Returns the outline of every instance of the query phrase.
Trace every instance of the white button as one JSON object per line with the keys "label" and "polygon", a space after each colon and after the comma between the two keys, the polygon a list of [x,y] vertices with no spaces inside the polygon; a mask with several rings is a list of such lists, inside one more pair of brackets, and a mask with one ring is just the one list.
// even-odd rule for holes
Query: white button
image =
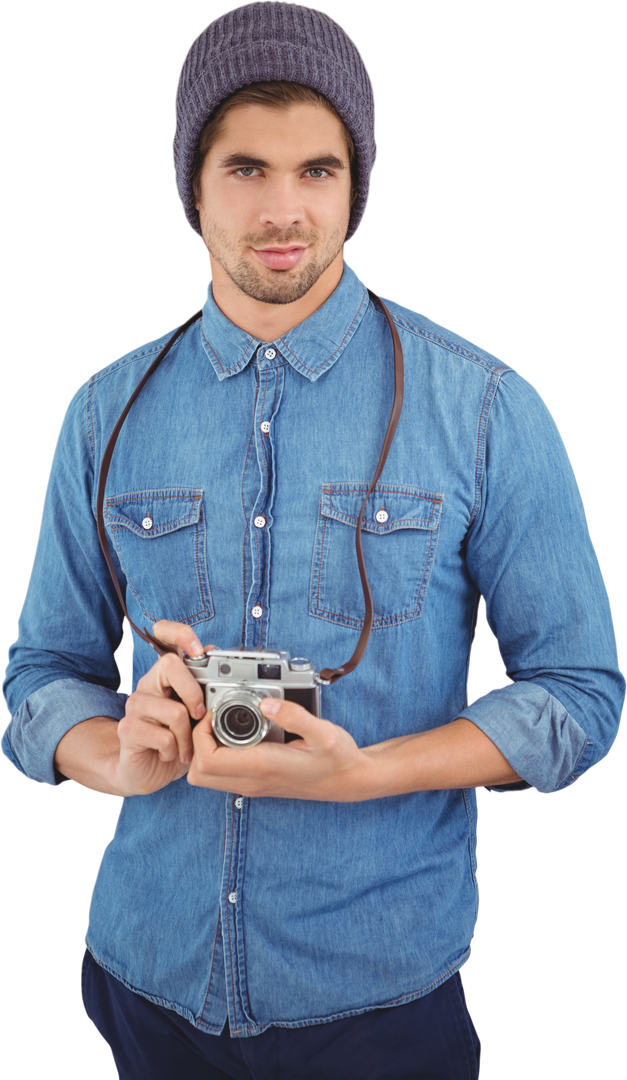
{"label": "white button", "polygon": [[262,610],[261,606],[255,605],[252,609],[251,615],[252,613],[253,618],[257,619],[261,618],[262,614]]}
{"label": "white button", "polygon": [[237,809],[241,809],[243,805],[243,797],[237,797],[235,801],[235,806]]}
{"label": "white button", "polygon": [[269,421],[265,421],[260,424],[261,431],[265,434],[268,434],[270,430],[270,426],[271,426]]}
{"label": "white button", "polygon": [[228,900],[231,904],[235,904],[236,902],[237,897],[237,893],[234,891],[229,894],[228,895]]}
{"label": "white button", "polygon": [[273,360],[276,356],[276,350],[272,348],[269,348],[265,350],[265,357],[269,360]]}
{"label": "white button", "polygon": [[264,515],[260,515],[254,518],[254,523],[255,527],[260,529],[264,528],[266,523],[266,519]]}
{"label": "white button", "polygon": [[375,515],[377,523],[384,523],[388,521],[389,515],[385,509],[380,509]]}
{"label": "white button", "polygon": [[142,527],[147,531],[151,529],[153,525],[153,521],[150,516],[146,516],[142,521]]}

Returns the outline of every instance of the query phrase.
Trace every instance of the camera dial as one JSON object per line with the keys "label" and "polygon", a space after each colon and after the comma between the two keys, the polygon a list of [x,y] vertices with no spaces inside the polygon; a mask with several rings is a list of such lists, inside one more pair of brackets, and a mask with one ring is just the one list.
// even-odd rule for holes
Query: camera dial
{"label": "camera dial", "polygon": [[305,658],[299,657],[294,657],[289,662],[290,670],[296,672],[314,671],[313,664]]}

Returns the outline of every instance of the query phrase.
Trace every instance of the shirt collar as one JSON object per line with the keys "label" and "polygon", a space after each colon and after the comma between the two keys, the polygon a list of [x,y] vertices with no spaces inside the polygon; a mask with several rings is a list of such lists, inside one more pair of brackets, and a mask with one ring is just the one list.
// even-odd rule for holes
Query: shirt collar
{"label": "shirt collar", "polygon": [[233,324],[220,310],[214,300],[210,285],[202,317],[202,344],[219,380],[235,375],[245,368],[261,345],[272,348],[297,371],[313,382],[334,365],[354,335],[368,307],[368,293],[353,271],[345,265],[341,280],[331,296],[308,318],[272,342],[265,342],[250,335]]}

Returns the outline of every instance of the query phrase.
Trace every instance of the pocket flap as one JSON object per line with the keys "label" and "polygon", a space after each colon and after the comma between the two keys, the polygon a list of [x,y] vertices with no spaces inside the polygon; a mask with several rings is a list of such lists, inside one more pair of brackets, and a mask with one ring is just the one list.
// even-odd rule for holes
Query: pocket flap
{"label": "pocket flap", "polygon": [[198,523],[201,511],[203,491],[199,489],[162,489],[160,490],[132,492],[108,497],[105,504],[105,523],[112,528],[124,527],[143,539],[147,540],[173,532],[186,526]]}
{"label": "pocket flap", "polygon": [[[413,528],[432,530],[438,528],[444,495],[398,485],[383,484],[376,486],[368,501],[362,522],[362,529],[367,532],[386,534],[400,529]],[[323,485],[321,512],[323,516],[335,519],[356,528],[360,509],[369,485],[349,482],[338,482]]]}

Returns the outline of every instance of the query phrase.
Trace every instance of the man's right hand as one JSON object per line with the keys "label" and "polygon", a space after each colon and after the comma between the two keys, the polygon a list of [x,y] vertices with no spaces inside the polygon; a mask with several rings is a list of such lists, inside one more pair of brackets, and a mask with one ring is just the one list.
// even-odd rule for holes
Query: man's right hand
{"label": "man's right hand", "polygon": [[[186,774],[192,761],[193,748],[190,718],[201,719],[206,713],[202,688],[182,661],[183,654],[196,655],[204,651],[192,628],[183,624],[163,620],[156,623],[152,631],[158,639],[177,648],[177,652],[162,656],[138,683],[136,690],[127,700],[125,716],[117,723],[105,717],[95,717],[71,728],[58,744],[55,756],[55,767],[65,776],[96,790],[126,796],[152,793]],[[172,698],[174,692],[181,701]]]}

